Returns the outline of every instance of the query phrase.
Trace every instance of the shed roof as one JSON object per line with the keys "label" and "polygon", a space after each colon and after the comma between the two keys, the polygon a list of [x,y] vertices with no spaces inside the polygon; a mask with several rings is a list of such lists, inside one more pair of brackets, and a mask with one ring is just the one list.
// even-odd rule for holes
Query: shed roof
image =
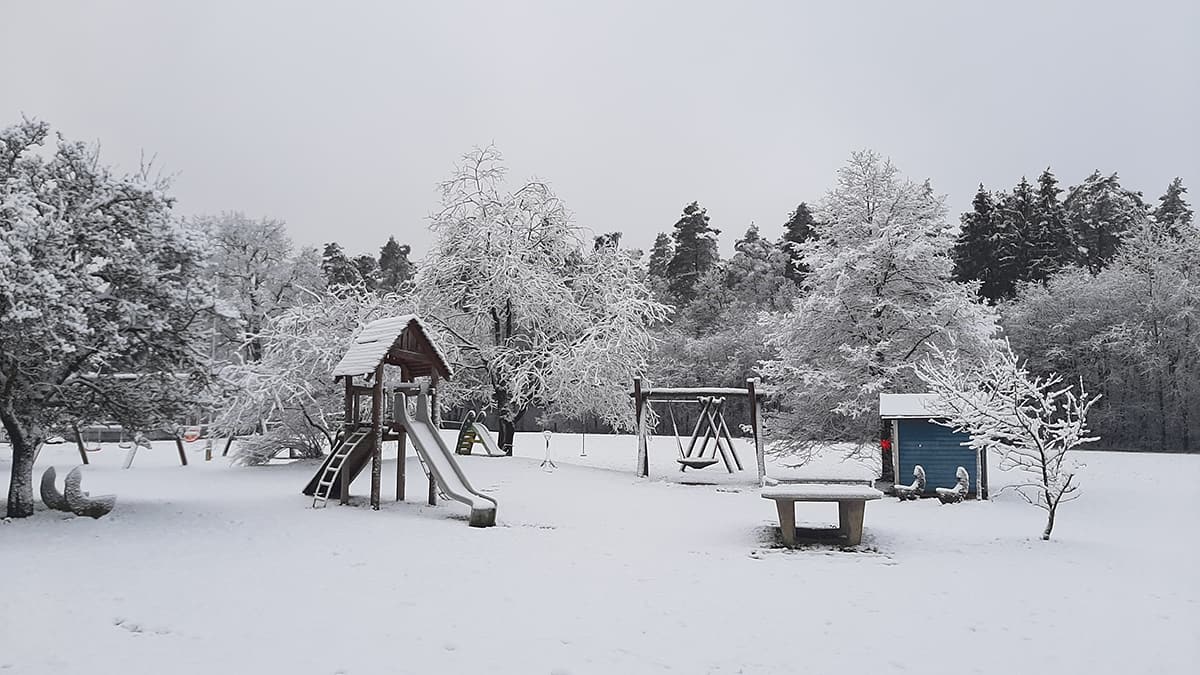
{"label": "shed roof", "polygon": [[919,394],[880,394],[880,417],[884,419],[944,417],[948,414],[939,395],[930,393],[923,393]]}
{"label": "shed roof", "polygon": [[412,314],[375,320],[365,325],[355,338],[351,346],[333,370],[333,377],[365,375],[374,371],[381,363],[404,366],[412,377],[428,376],[436,372],[447,380],[451,379],[452,371],[444,355],[418,316]]}

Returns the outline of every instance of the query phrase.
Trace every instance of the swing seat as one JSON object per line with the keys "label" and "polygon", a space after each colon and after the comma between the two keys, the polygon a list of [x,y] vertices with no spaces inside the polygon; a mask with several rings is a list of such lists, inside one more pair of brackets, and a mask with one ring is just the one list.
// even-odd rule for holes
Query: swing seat
{"label": "swing seat", "polygon": [[84,448],[86,452],[98,452],[102,450],[102,448],[98,446],[95,446],[91,447],[86,447]]}
{"label": "swing seat", "polygon": [[689,468],[700,469],[706,468],[715,464],[720,460],[716,457],[695,457],[691,458],[681,457],[677,458],[677,462],[682,465]]}

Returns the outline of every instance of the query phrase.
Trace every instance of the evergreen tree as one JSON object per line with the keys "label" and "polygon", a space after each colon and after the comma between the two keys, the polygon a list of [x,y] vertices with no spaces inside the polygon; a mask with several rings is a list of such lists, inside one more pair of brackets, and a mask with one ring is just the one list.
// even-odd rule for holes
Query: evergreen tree
{"label": "evergreen tree", "polygon": [[598,251],[601,249],[609,247],[616,248],[620,248],[620,243],[623,232],[611,232],[603,234],[594,237],[593,244],[593,250]]}
{"label": "evergreen tree", "polygon": [[1181,179],[1176,177],[1169,185],[1165,194],[1159,198],[1160,204],[1154,212],[1155,220],[1169,232],[1175,235],[1193,224],[1193,211],[1185,200],[1183,195],[1187,192],[1187,188],[1183,186]]}
{"label": "evergreen tree", "polygon": [[355,285],[361,281],[361,276],[354,265],[345,254],[340,245],[335,242],[329,242],[324,249],[321,264],[321,271],[329,288],[343,287]]}
{"label": "evergreen tree", "polygon": [[381,249],[378,263],[380,279],[379,288],[385,291],[397,291],[414,276],[414,267],[408,257],[412,248],[408,245],[399,245],[394,236],[389,238],[387,242]]}
{"label": "evergreen tree", "polygon": [[357,270],[360,280],[368,290],[377,290],[380,288],[381,276],[381,272],[379,264],[376,258],[368,254],[363,254],[355,257],[352,262],[354,268]]}
{"label": "evergreen tree", "polygon": [[668,265],[669,290],[679,306],[683,306],[691,302],[696,296],[696,286],[699,279],[719,263],[717,240],[720,231],[710,226],[706,211],[697,202],[693,202],[684,209],[681,219],[675,224],[672,236],[674,241],[674,253]]}
{"label": "evergreen tree", "polygon": [[784,234],[779,246],[789,255],[789,263],[786,269],[786,274],[789,279],[797,283],[801,283],[808,271],[801,261],[802,256],[799,246],[815,237],[814,227],[815,223],[811,210],[805,202],[801,202],[793,212],[784,226]]}
{"label": "evergreen tree", "polygon": [[1076,250],[1062,203],[1059,198],[1062,191],[1053,172],[1048,168],[1039,176],[1029,240],[1030,253],[1027,268],[1026,280],[1044,282],[1053,274],[1075,261]]}
{"label": "evergreen tree", "polygon": [[973,202],[973,210],[962,214],[960,231],[951,253],[953,264],[953,279],[960,282],[980,281],[980,296],[995,301],[999,296],[993,275],[998,267],[993,242],[994,222],[998,217],[995,197],[981,183]]}
{"label": "evergreen tree", "polygon": [[1032,187],[1023,176],[1011,193],[1004,194],[999,201],[991,241],[996,265],[990,276],[990,285],[985,297],[992,301],[1014,297],[1017,283],[1027,279],[1029,265],[1034,255],[1031,238],[1035,216],[1035,195]]}
{"label": "evergreen tree", "polygon": [[751,224],[744,236],[735,243],[735,253],[725,266],[725,285],[732,291],[736,301],[754,310],[782,310],[788,308],[796,293],[797,287],[787,276],[790,260],[788,253],[782,246],[761,236],[756,225]]}
{"label": "evergreen tree", "polygon": [[669,235],[665,233],[658,233],[650,253],[648,264],[648,275],[655,279],[666,279],[668,274],[668,266],[674,254],[674,249]]}
{"label": "evergreen tree", "polygon": [[1146,215],[1147,207],[1140,193],[1124,189],[1115,173],[1106,177],[1096,171],[1080,185],[1072,187],[1064,204],[1067,216],[1078,246],[1078,262],[1094,274],[1099,273],[1117,253],[1122,239],[1128,231]]}

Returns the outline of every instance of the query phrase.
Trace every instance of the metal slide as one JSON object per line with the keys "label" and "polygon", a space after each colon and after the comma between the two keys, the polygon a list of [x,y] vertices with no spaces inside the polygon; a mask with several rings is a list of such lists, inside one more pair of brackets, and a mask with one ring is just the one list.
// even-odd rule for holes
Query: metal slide
{"label": "metal slide", "polygon": [[497,504],[496,500],[477,491],[472,487],[451,452],[430,420],[427,395],[423,393],[418,398],[416,420],[409,416],[407,406],[401,403],[394,412],[401,420],[414,448],[435,480],[438,487],[447,497],[465,504],[471,508],[470,525],[474,527],[489,527],[495,524]]}
{"label": "metal slide", "polygon": [[499,448],[487,427],[480,422],[472,423],[472,428],[488,456],[497,457],[506,456],[504,452]]}

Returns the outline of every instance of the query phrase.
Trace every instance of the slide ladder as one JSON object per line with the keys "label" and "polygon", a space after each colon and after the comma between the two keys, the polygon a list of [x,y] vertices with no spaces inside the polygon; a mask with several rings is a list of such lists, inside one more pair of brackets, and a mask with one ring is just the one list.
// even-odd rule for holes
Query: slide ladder
{"label": "slide ladder", "polygon": [[313,508],[324,507],[334,486],[338,479],[347,459],[360,443],[367,439],[371,433],[371,429],[359,429],[348,435],[334,450],[317,474],[318,480],[313,495]]}

